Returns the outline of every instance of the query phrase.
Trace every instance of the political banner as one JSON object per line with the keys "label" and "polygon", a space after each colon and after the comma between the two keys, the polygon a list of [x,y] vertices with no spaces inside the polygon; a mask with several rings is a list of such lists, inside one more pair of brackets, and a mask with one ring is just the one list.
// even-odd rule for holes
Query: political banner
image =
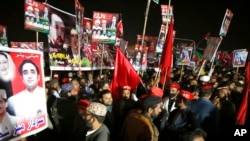
{"label": "political banner", "polygon": [[82,34],[83,32],[83,26],[84,12],[84,8],[79,1],[80,0],[75,0],[75,8],[76,22],[76,29],[79,34]]}
{"label": "political banner", "polygon": [[49,32],[49,18],[50,8],[46,5],[40,2],[33,0],[26,0],[24,6],[24,28],[27,29],[32,30],[43,33],[48,34]]}
{"label": "political banner", "polygon": [[164,45],[166,37],[167,31],[168,31],[168,27],[166,25],[162,24],[161,27],[158,37],[156,48],[156,53],[162,53],[162,52]]}
{"label": "political banner", "polygon": [[245,65],[247,61],[248,53],[247,49],[237,49],[239,50],[234,50],[233,53],[233,59],[232,63],[233,67],[245,67]]}
{"label": "political banner", "polygon": [[179,57],[177,60],[177,65],[190,65],[192,52],[193,48],[194,47],[181,47],[181,49]]}
{"label": "political banner", "polygon": [[12,48],[16,48],[29,49],[43,51],[44,49],[44,42],[37,42],[39,43],[35,42],[15,42],[11,41],[10,43],[10,47]]}
{"label": "political banner", "polygon": [[218,37],[211,37],[208,39],[208,43],[204,51],[203,58],[210,61],[211,62],[212,62],[216,55],[216,53],[222,40],[222,38]]}
{"label": "political banner", "polygon": [[226,12],[224,16],[220,30],[219,35],[225,37],[228,32],[230,25],[232,19],[234,14],[232,12],[230,9],[226,9]]}
{"label": "political banner", "polygon": [[166,24],[165,25],[171,22],[170,21],[170,20],[173,15],[173,6],[172,5],[168,5],[162,4],[161,7],[162,23],[162,24]]}
{"label": "political banner", "polygon": [[116,38],[117,25],[119,17],[119,14],[117,13],[110,13],[94,11],[93,13],[92,38],[92,42],[97,43],[114,44],[115,44]]}
{"label": "political banner", "polygon": [[2,110],[5,114],[1,114],[3,120],[0,125],[1,131],[0,140],[6,141],[13,140],[18,140],[25,137],[35,134],[47,128],[48,127],[46,98],[44,78],[44,74],[42,66],[43,58],[43,54],[41,51],[31,50],[16,48],[0,48],[0,62],[4,62],[8,65],[1,65],[1,70],[0,77],[0,100],[3,105]]}
{"label": "political banner", "polygon": [[88,43],[87,44],[91,43],[92,31],[92,19],[85,17],[83,19],[83,37],[84,43]]}

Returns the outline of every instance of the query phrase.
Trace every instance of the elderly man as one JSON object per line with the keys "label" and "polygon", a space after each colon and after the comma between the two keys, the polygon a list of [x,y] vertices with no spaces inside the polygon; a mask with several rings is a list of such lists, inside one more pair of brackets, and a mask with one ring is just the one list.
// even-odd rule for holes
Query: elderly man
{"label": "elderly man", "polygon": [[131,87],[126,85],[124,87],[123,85],[120,95],[120,99],[116,101],[114,101],[113,106],[114,124],[115,130],[115,135],[117,136],[121,129],[124,121],[126,117],[132,109],[132,107],[133,109],[136,102],[132,99],[131,91]]}

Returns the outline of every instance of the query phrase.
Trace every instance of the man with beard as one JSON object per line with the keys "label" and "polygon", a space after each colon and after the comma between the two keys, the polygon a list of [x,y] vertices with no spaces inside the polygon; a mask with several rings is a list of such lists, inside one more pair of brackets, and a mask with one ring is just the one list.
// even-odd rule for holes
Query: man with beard
{"label": "man with beard", "polygon": [[105,124],[103,123],[105,119],[107,111],[107,110],[106,106],[98,102],[91,102],[88,106],[86,110],[84,118],[87,126],[89,127],[89,130],[87,132],[85,141],[110,141],[110,134],[109,130]]}
{"label": "man with beard", "polygon": [[49,36],[50,40],[49,43],[50,51],[55,52],[59,52],[64,50],[63,47],[64,43],[65,31],[65,26],[64,22],[60,16],[54,13],[52,14],[51,15],[50,33],[49,34],[50,38]]}
{"label": "man with beard", "polygon": [[78,65],[78,61],[84,56],[84,53],[82,49],[81,44],[79,41],[78,36],[78,34],[75,28],[72,28],[70,32],[70,45],[67,49],[67,54],[69,55],[69,59],[71,59],[70,61],[71,65],[76,66]]}
{"label": "man with beard", "polygon": [[159,136],[159,132],[153,121],[161,112],[162,110],[162,100],[161,98],[157,96],[147,95],[146,97],[142,98],[140,102],[139,102],[141,106],[141,113],[137,111],[132,111],[126,118],[123,124],[123,126],[121,130],[121,136],[120,140],[123,141],[146,141],[144,140],[151,141],[157,141]]}
{"label": "man with beard", "polygon": [[114,134],[113,135],[114,128],[114,124],[113,109],[112,111],[113,107],[113,100],[112,95],[110,91],[111,90],[105,89],[104,89],[100,91],[98,95],[99,101],[101,103],[106,106],[107,110],[106,116],[104,122],[103,122],[108,128],[110,132],[111,136],[111,138],[112,138]]}
{"label": "man with beard", "polygon": [[180,89],[180,84],[176,82],[172,82],[171,84],[170,82],[169,89],[169,95],[163,98],[163,111],[160,118],[160,125],[158,125],[158,127],[160,131],[164,129],[165,125],[165,123],[167,120],[169,116],[170,112],[171,112],[177,108],[176,105],[176,98],[179,93]]}
{"label": "man with beard", "polygon": [[219,129],[218,127],[219,134],[222,138],[223,137],[229,134],[227,133],[231,133],[231,132],[233,128],[234,130],[236,113],[235,104],[228,98],[229,94],[228,86],[225,84],[221,84],[217,89],[216,97],[215,95],[212,99],[213,102],[216,106],[218,110],[218,116],[219,120],[218,123]]}
{"label": "man with beard", "polygon": [[122,87],[122,90],[120,95],[120,99],[116,101],[114,101],[113,108],[114,121],[114,125],[115,137],[119,133],[122,127],[122,125],[126,117],[132,109],[132,107],[133,109],[136,102],[132,99],[131,91],[131,87],[126,85]]}

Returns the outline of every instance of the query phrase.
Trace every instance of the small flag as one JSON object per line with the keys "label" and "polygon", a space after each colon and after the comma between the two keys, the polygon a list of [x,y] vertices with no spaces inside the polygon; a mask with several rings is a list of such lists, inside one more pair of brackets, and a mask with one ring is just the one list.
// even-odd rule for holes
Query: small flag
{"label": "small flag", "polygon": [[153,0],[154,3],[159,4],[159,0]]}

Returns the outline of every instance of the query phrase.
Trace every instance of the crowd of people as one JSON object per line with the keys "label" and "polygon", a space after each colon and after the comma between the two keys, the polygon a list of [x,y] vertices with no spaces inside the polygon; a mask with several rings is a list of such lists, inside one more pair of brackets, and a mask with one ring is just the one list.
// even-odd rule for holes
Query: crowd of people
{"label": "crowd of people", "polygon": [[[130,86],[123,86],[120,90],[120,99],[114,101],[110,87],[112,76],[112,70],[108,70],[103,73],[102,78],[99,73],[86,72],[81,76],[76,75],[71,78],[57,79],[52,79],[46,82],[47,96],[47,103],[48,113],[53,126],[35,135],[28,137],[27,140],[31,139],[44,140],[50,133],[49,138],[53,139],[77,141],[143,141],[147,140],[152,141],[194,141],[199,139],[201,141],[212,141],[227,137],[232,137],[236,128],[236,116],[240,106],[243,94],[245,77],[243,69],[241,73],[233,69],[219,69],[215,70],[212,76],[202,75],[197,78],[197,74],[190,70],[182,70],[178,68],[174,68],[169,82],[162,86],[156,78],[157,73],[153,70],[148,70],[141,76],[143,84],[139,84],[136,90],[131,90]],[[180,76],[182,76],[182,81],[178,81]]]}

